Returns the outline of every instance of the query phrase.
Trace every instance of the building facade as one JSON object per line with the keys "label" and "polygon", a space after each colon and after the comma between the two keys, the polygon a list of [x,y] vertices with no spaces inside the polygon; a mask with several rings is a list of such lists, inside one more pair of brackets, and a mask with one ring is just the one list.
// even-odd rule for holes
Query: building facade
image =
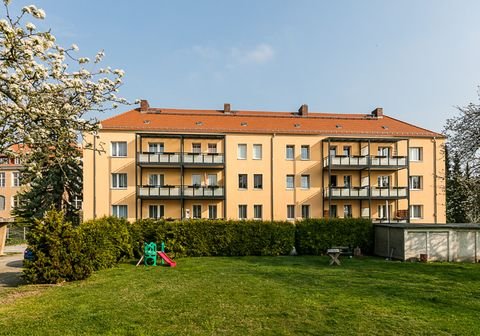
{"label": "building facade", "polygon": [[21,189],[20,180],[20,172],[22,167],[18,158],[12,158],[4,156],[0,158],[0,222],[13,222],[14,218],[11,214],[11,212],[18,203],[17,192]]}
{"label": "building facade", "polygon": [[186,110],[150,108],[147,101],[142,101],[139,108],[102,121],[100,130],[96,136],[86,137],[95,150],[84,150],[84,218],[89,219],[106,215],[125,217],[132,221],[141,218],[205,218],[287,220],[327,217],[366,217],[378,222],[445,223],[445,162],[443,148],[445,139],[442,135],[383,115],[383,110],[379,108],[368,114],[308,113],[308,105],[302,105],[298,112],[233,111],[228,103],[223,110]]}

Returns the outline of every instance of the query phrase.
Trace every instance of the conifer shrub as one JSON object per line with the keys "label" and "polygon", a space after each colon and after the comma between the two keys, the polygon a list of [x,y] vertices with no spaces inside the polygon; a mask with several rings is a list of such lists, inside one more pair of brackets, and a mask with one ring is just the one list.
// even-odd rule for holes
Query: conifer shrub
{"label": "conifer shrub", "polygon": [[310,255],[320,255],[325,254],[326,250],[334,246],[346,246],[351,248],[360,247],[363,253],[369,254],[373,253],[374,237],[374,228],[372,223],[369,219],[355,218],[341,218],[325,219],[305,219],[296,223],[295,245],[298,253]]}
{"label": "conifer shrub", "polygon": [[65,281],[81,280],[87,278],[93,272],[93,266],[89,258],[85,244],[78,231],[74,227],[71,222],[65,220],[63,213],[52,210],[47,212],[42,219],[35,219],[27,235],[27,241],[33,256],[33,260],[25,260],[24,267],[24,278],[29,283],[59,283]]}

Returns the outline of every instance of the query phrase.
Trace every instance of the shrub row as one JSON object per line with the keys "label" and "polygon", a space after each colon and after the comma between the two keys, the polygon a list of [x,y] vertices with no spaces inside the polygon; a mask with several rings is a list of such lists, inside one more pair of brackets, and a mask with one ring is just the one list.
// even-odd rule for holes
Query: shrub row
{"label": "shrub row", "polygon": [[295,227],[289,222],[232,221],[214,220],[167,221],[161,220],[139,220],[131,226],[132,235],[137,243],[136,253],[141,253],[144,241],[148,242],[153,241],[159,243],[163,240],[166,244],[166,250],[172,252],[177,256],[215,256],[278,255],[287,254],[292,250],[295,240]]}
{"label": "shrub row", "polygon": [[373,249],[373,226],[371,221],[362,219],[309,219],[297,222],[295,226],[289,222],[279,222],[204,220],[175,221],[153,220],[141,220],[130,225],[126,220],[111,217],[107,217],[86,222],[77,227],[65,220],[61,212],[49,211],[42,220],[36,220],[27,237],[29,247],[33,253],[33,260],[25,262],[24,278],[31,283],[55,283],[66,281],[85,279],[95,270],[112,267],[120,261],[143,254],[143,242],[166,242],[166,251],[178,256],[228,256],[267,255],[271,256],[288,254],[294,246],[300,254],[320,255],[333,246],[342,246],[359,247],[366,253],[371,253]]}

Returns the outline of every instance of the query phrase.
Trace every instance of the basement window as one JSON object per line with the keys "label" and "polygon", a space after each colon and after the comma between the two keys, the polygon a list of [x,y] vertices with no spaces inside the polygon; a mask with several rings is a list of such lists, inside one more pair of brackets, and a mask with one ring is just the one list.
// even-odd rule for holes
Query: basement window
{"label": "basement window", "polygon": [[241,126],[247,126],[248,125],[247,122],[241,122]]}
{"label": "basement window", "polygon": [[298,124],[294,124],[295,129],[296,128],[300,128],[301,125],[297,123]]}
{"label": "basement window", "polygon": [[337,124],[336,127],[338,129],[342,128],[342,125]]}
{"label": "basement window", "polygon": [[144,120],[143,123],[146,124],[150,124],[150,120]]}
{"label": "basement window", "polygon": [[202,126],[203,124],[203,122],[201,121],[197,121],[195,124],[198,126]]}

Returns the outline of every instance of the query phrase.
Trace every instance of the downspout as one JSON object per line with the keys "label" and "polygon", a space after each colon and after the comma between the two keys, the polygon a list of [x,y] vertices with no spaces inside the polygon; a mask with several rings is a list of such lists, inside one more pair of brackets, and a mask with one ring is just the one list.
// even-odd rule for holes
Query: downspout
{"label": "downspout", "polygon": [[96,142],[97,132],[94,132],[93,135],[93,217],[95,220],[97,216],[96,211]]}
{"label": "downspout", "polygon": [[434,171],[433,175],[434,179],[434,222],[436,225],[438,221],[437,212],[437,160],[436,158],[437,154],[436,149],[437,151],[436,141],[436,137],[433,137],[433,162],[434,160],[433,165]]}
{"label": "downspout", "polygon": [[271,205],[270,203],[271,213],[271,221],[275,220],[274,219],[274,189],[273,191],[274,185],[274,169],[273,165],[274,161],[274,139],[276,135],[277,134],[273,133],[271,139],[271,146],[270,150],[271,156],[270,165],[271,170],[270,175],[271,179],[270,194],[270,199]]}

